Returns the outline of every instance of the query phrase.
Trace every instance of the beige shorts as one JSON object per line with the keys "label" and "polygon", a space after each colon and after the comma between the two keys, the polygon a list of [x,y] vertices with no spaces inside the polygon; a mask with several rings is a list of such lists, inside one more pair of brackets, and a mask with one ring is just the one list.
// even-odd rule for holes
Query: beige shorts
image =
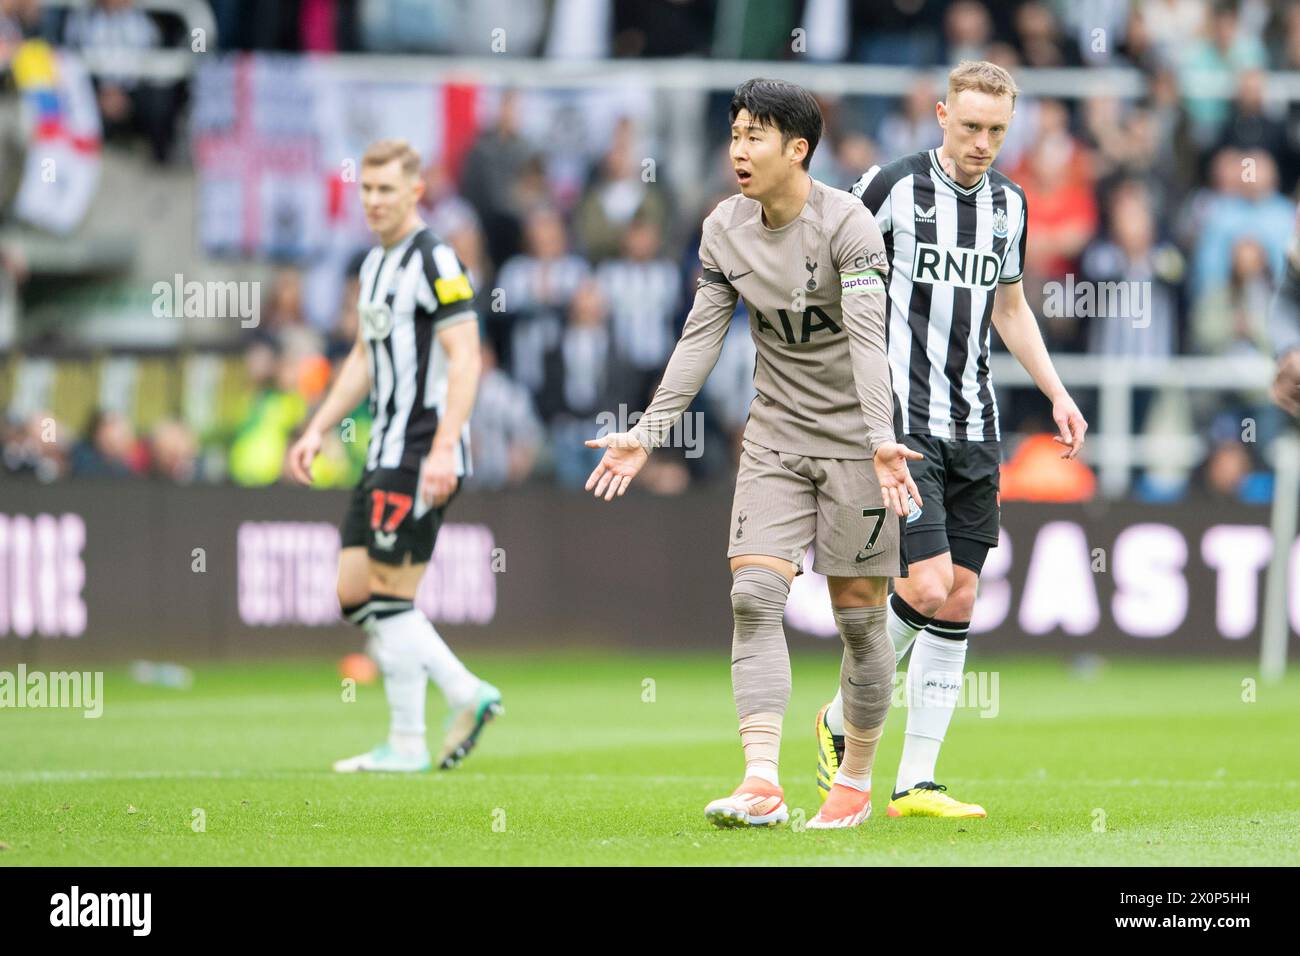
{"label": "beige shorts", "polygon": [[871,460],[811,458],[772,450],[744,440],[732,510],[728,557],[756,554],[786,558],[802,569],[805,550],[812,543],[815,547],[813,570],[823,575],[849,577],[906,576],[906,558],[903,552],[902,518],[885,507]]}

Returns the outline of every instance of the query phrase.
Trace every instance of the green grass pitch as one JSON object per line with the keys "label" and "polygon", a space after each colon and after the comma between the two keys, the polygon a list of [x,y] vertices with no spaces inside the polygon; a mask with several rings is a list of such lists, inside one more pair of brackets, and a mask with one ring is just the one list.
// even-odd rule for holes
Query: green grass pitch
{"label": "green grass pitch", "polygon": [[[725,649],[715,655],[625,656],[570,652],[519,656],[469,653],[469,663],[503,689],[507,711],[461,769],[410,776],[334,775],[330,761],[368,749],[386,733],[386,710],[380,685],[361,686],[355,702],[345,702],[332,661],[200,666],[190,691],[133,685],[120,668],[106,674],[104,716],[92,721],[77,711],[0,709],[0,865],[383,865],[394,864],[525,865],[1300,864],[1300,747],[1300,675],[1293,671],[1281,686],[1259,685],[1255,702],[1243,702],[1243,681],[1256,675],[1252,662],[1108,662],[1090,673],[1048,660],[971,660],[970,667],[999,673],[999,712],[985,719],[976,708],[958,709],[939,768],[951,793],[989,808],[988,820],[890,820],[884,813],[899,755],[906,713],[893,710],[876,764],[874,816],[856,831],[815,832],[794,825],[775,830],[715,831],[703,820],[703,805],[734,788],[742,768]],[[837,685],[838,656],[795,648],[794,695],[785,725],[781,776],[795,821],[816,811],[812,718]],[[440,722],[441,700],[430,694],[431,728]]]}

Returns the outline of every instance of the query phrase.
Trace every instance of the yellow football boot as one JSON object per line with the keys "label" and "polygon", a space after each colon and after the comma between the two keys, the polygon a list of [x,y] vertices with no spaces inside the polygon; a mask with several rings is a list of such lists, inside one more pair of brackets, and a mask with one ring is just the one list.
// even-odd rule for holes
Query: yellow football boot
{"label": "yellow football boot", "polygon": [[827,704],[817,714],[815,726],[818,758],[817,773],[817,785],[821,794],[821,799],[825,801],[830,792],[837,771],[843,757],[844,747],[844,737],[833,735],[825,717],[831,704]]}
{"label": "yellow football boot", "polygon": [[922,782],[905,792],[895,793],[887,807],[887,816],[892,817],[917,816],[922,817],[972,818],[983,818],[988,815],[981,805],[958,802],[946,794],[946,786],[930,782]]}

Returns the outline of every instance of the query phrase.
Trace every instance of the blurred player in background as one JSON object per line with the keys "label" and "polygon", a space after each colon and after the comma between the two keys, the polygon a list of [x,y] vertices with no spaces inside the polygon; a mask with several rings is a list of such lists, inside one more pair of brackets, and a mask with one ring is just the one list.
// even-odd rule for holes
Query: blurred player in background
{"label": "blurred player in background", "polygon": [[[912,649],[907,676],[907,722],[903,753],[888,811],[889,816],[984,817],[984,808],[950,798],[934,778],[939,751],[960,693],[978,578],[989,549],[998,545],[1000,441],[998,411],[988,366],[990,323],[1051,403],[1063,457],[1075,458],[1083,446],[1087,423],[1057,376],[1022,288],[1028,212],[1022,188],[992,168],[1013,117],[1017,88],[1009,73],[990,62],[963,61],[950,72],[947,99],[936,106],[943,144],[868,170],[853,188],[881,228],[889,258],[889,360],[893,380],[895,427],[903,442],[922,459],[910,467],[926,500],[911,510],[905,528],[908,575],[897,580],[886,613],[897,662]],[[843,752],[844,708],[839,695],[817,715],[818,786],[827,793]]]}
{"label": "blurred player in background", "polygon": [[361,192],[367,224],[380,240],[361,264],[358,339],[325,400],[289,453],[287,467],[294,481],[311,484],[311,466],[325,435],[368,394],[374,418],[365,470],[342,525],[338,594],[345,619],[366,629],[382,673],[391,715],[390,738],[370,752],[335,763],[336,771],[424,771],[432,765],[425,735],[427,680],[435,681],[452,709],[436,763],[443,769],[453,767],[472,749],[484,725],[502,711],[500,692],[465,669],[414,602],[447,507],[470,468],[468,425],[480,373],[479,335],[471,284],[453,250],[426,229],[416,210],[423,188],[418,154],[404,141],[389,140],[373,143],[362,157]]}
{"label": "blurred player in background", "polygon": [[745,761],[745,778],[732,794],[707,805],[705,816],[718,827],[780,824],[789,818],[777,772],[782,723],[791,688],[790,662],[782,622],[791,581],[801,571],[805,550],[815,541],[814,570],[826,575],[844,650],[841,677],[846,746],[831,795],[809,827],[855,827],[870,815],[870,769],[890,703],[895,661],[884,620],[887,579],[907,571],[899,546],[907,493],[920,498],[905,459],[921,457],[895,441],[885,343],[885,248],[873,218],[853,196],[813,180],[806,171],[823,129],[817,102],[806,90],[783,81],[756,79],[737,87],[731,102],[731,158],[741,192],[722,201],[704,222],[700,250],[702,273],[692,309],[651,404],[635,429],[586,442],[606,450],[586,486],[607,501],[622,494],[703,385],[719,356],[738,298],[744,298],[757,351],[754,400],[746,430],[732,511],[730,557],[733,614],[732,679]]}

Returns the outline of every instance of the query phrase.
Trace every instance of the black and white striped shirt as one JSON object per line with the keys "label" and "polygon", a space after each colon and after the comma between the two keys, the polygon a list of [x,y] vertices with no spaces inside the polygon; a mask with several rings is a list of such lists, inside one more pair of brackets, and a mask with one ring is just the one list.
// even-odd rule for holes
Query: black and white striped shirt
{"label": "black and white striped shirt", "polygon": [[[453,250],[422,226],[391,248],[374,247],[365,258],[360,269],[359,315],[362,335],[366,342],[370,373],[370,405],[373,421],[366,468],[368,472],[379,468],[417,470],[429,450],[447,400],[449,359],[437,336],[446,326],[475,319],[473,286]],[[458,475],[470,474],[469,427],[466,423],[455,455]]]}
{"label": "black and white striped shirt", "polygon": [[503,264],[496,281],[502,297],[501,307],[508,313],[519,315],[540,309],[552,308],[566,310],[579,286],[591,276],[591,267],[583,258],[575,254],[566,254],[559,257],[545,259],[529,255],[516,255]]}
{"label": "black and white striped shirt", "polygon": [[882,232],[889,261],[887,341],[895,401],[895,424],[897,432],[951,439],[988,441],[1000,439],[997,406],[988,364],[991,317],[997,284],[1021,281],[1024,265],[1027,208],[1023,190],[1003,174],[991,169],[972,187],[961,187],[942,170],[937,150],[927,150],[869,170],[851,189],[874,215]]}
{"label": "black and white striped shirt", "polygon": [[674,346],[674,319],[680,303],[681,279],[677,264],[665,259],[646,261],[620,259],[604,261],[597,269],[596,276],[609,306],[615,345],[620,355],[638,370],[661,370]]}

